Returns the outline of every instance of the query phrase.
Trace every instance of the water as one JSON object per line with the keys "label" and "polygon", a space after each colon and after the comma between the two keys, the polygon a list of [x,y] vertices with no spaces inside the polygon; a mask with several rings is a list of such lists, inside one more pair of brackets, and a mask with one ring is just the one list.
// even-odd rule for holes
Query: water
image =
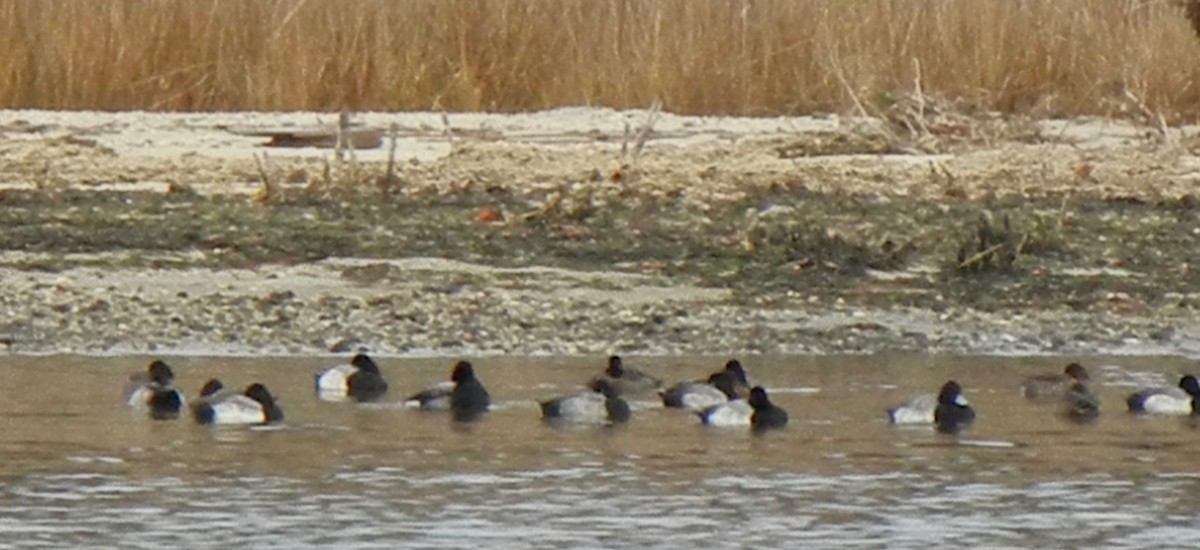
{"label": "water", "polygon": [[[280,397],[289,421],[278,429],[204,428],[187,421],[153,422],[126,409],[119,397],[127,373],[143,368],[148,358],[10,357],[3,358],[0,394],[0,547],[150,547],[174,544],[195,548],[232,545],[340,548],[887,547],[969,546],[1006,547],[1181,547],[1200,544],[1199,432],[1189,420],[1135,418],[1123,413],[1122,397],[1135,386],[1174,378],[1195,365],[1183,359],[1129,357],[1087,360],[1106,406],[1098,423],[1078,427],[1057,416],[1054,407],[1027,403],[1016,392],[1022,376],[1059,370],[1064,360],[1049,358],[942,358],[898,356],[742,358],[753,378],[767,386],[794,421],[786,430],[757,437],[739,429],[705,429],[693,416],[640,403],[632,424],[614,429],[557,429],[539,422],[536,401],[567,391],[603,367],[602,359],[478,359],[476,368],[498,402],[496,410],[470,427],[453,427],[446,417],[389,404],[365,406],[318,402],[311,394],[311,372],[333,362],[329,359],[168,358],[189,395],[214,375],[237,387],[261,379]],[[885,424],[884,407],[934,389],[949,376],[961,381],[980,416],[974,428],[957,438]],[[395,399],[447,377],[452,360],[380,360]],[[720,367],[723,358],[627,359],[670,380],[699,377]]]}

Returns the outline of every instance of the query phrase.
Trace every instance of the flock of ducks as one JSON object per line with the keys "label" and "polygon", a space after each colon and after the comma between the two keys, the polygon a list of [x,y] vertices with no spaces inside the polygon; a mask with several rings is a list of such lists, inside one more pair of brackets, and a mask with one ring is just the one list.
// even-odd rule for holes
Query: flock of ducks
{"label": "flock of ducks", "polygon": [[[1058,402],[1065,417],[1077,422],[1091,422],[1098,418],[1100,411],[1100,399],[1089,389],[1090,377],[1085,367],[1074,362],[1065,366],[1062,373],[1033,376],[1023,382],[1021,389],[1023,396],[1033,401]],[[939,432],[956,433],[973,422],[975,414],[963,397],[961,385],[954,381],[947,381],[938,395],[925,395],[888,410],[889,420],[895,424],[933,423]],[[1177,386],[1152,387],[1142,389],[1127,396],[1126,407],[1130,413],[1140,415],[1178,416],[1200,415],[1197,400],[1200,396],[1200,382],[1191,374],[1182,376]]]}
{"label": "flock of ducks", "polygon": [[[788,412],[772,403],[763,386],[751,386],[743,365],[734,358],[705,379],[686,381],[664,388],[661,380],[638,370],[625,367],[620,356],[610,356],[606,369],[588,382],[584,390],[539,402],[543,419],[558,423],[607,425],[628,422],[633,414],[626,397],[658,395],[664,406],[692,411],[708,426],[746,426],[757,432],[784,427],[788,422]],[[250,384],[241,394],[228,391],[218,379],[209,380],[190,403],[174,385],[174,373],[164,361],[154,359],[145,371],[131,375],[125,393],[127,403],[158,420],[175,419],[188,412],[198,424],[235,425],[273,424],[285,417],[270,391],[260,383]],[[491,395],[477,377],[471,362],[457,361],[448,381],[427,388],[405,399],[422,410],[447,412],[456,422],[471,422],[483,416],[491,407]],[[923,395],[886,411],[892,424],[921,424],[934,426],[939,432],[954,434],[973,424],[976,414],[964,397],[960,383],[951,380],[944,383],[937,394]],[[1030,400],[1061,402],[1065,416],[1082,423],[1098,417],[1101,402],[1088,388],[1090,378],[1084,366],[1071,362],[1059,373],[1026,378],[1021,391]],[[383,399],[390,389],[376,362],[361,352],[345,363],[314,374],[314,392],[322,400],[373,402]],[[1147,388],[1127,396],[1127,409],[1134,414],[1177,415],[1198,415],[1196,400],[1200,395],[1200,384],[1193,375],[1185,375],[1176,387]]]}

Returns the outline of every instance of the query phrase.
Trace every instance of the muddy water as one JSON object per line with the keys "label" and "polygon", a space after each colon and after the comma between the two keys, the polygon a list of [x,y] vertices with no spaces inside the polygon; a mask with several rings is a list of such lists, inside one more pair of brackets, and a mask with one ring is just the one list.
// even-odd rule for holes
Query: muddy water
{"label": "muddy water", "polygon": [[[600,367],[599,359],[478,359],[477,369],[499,403],[480,423],[457,429],[446,418],[391,404],[369,406],[318,402],[310,393],[311,373],[331,359],[171,358],[183,390],[193,394],[208,377],[219,376],[232,386],[260,379],[281,396],[289,421],[277,429],[206,429],[185,421],[153,422],[128,410],[118,397],[125,377],[146,358],[3,357],[0,393],[0,547],[156,547],[167,544],[369,548],[588,547],[799,547],[860,545],[902,547],[955,543],[972,546],[1111,547],[1183,546],[1200,540],[1200,432],[1186,420],[1133,418],[1123,413],[1121,398],[1134,386],[1172,378],[1196,365],[1181,359],[1123,357],[1086,362],[1103,384],[1104,413],[1095,425],[1078,426],[1056,417],[1054,407],[1027,404],[1016,393],[1022,376],[1061,368],[1061,359],[937,358],[910,356],[745,358],[752,377],[774,390],[775,401],[791,412],[789,429],[759,437],[734,429],[705,429],[690,415],[642,404],[631,425],[615,429],[558,429],[539,423],[536,400],[568,390]],[[935,388],[947,376],[961,380],[981,417],[973,429],[956,438],[886,425],[884,406]],[[447,376],[450,360],[384,360],[394,399]],[[668,379],[694,378],[720,366],[720,358],[629,359]]]}

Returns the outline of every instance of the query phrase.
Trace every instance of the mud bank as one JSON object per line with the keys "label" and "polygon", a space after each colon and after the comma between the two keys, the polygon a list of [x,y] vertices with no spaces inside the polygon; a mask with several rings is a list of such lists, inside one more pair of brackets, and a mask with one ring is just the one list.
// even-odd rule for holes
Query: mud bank
{"label": "mud bank", "polygon": [[328,353],[363,348],[387,354],[830,353],[893,349],[953,353],[1197,353],[1200,241],[1200,132],[1191,127],[1160,132],[1113,120],[1017,121],[984,117],[929,120],[930,133],[906,133],[887,120],[838,118],[703,119],[597,109],[573,109],[523,115],[368,114],[362,121],[391,129],[395,146],[341,155],[325,149],[275,149],[223,130],[231,125],[305,123],[332,117],[313,114],[118,114],[0,111],[0,268],[5,286],[0,307],[0,333],[12,352]]}

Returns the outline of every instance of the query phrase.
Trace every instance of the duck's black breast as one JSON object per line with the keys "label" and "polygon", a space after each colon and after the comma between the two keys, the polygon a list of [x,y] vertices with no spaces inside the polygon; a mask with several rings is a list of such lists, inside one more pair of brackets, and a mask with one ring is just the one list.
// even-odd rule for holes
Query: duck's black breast
{"label": "duck's black breast", "polygon": [[608,397],[605,404],[608,416],[608,421],[615,423],[623,423],[629,421],[632,415],[631,410],[627,402],[623,399],[619,397]]}
{"label": "duck's black breast", "polygon": [[476,419],[488,410],[490,403],[490,396],[485,388],[477,379],[471,378],[457,382],[451,396],[451,409],[454,420],[462,422],[469,422]]}
{"label": "duck's black breast", "polygon": [[148,401],[150,413],[152,418],[158,420],[167,420],[174,419],[178,417],[183,406],[183,399],[177,390],[170,388],[155,388]]}
{"label": "duck's black breast", "polygon": [[385,395],[388,390],[388,384],[379,373],[365,370],[359,370],[347,378],[347,393],[358,402],[365,402],[377,400]]}
{"label": "duck's black breast", "polygon": [[975,413],[971,407],[967,406],[950,403],[951,404],[940,404],[935,412],[935,423],[939,432],[953,434],[957,433],[970,424],[975,420]]}

